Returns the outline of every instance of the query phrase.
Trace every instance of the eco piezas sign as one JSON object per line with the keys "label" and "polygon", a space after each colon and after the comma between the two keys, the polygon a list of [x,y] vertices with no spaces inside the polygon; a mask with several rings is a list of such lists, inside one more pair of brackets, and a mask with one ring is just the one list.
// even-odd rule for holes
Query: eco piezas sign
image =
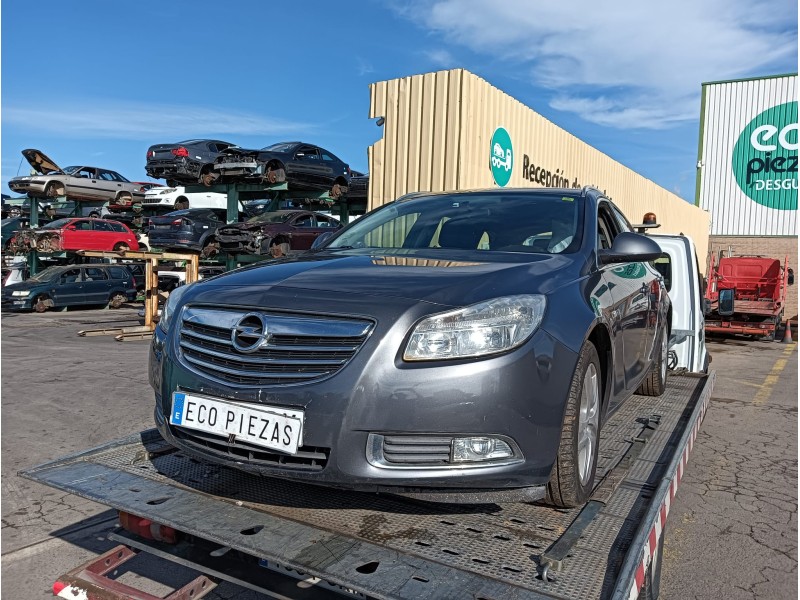
{"label": "eco piezas sign", "polygon": [[734,147],[732,161],[732,169],[738,185],[747,196],[757,203],[770,208],[781,210],[797,210],[798,203],[798,102],[791,102],[770,108],[756,116],[742,131]]}

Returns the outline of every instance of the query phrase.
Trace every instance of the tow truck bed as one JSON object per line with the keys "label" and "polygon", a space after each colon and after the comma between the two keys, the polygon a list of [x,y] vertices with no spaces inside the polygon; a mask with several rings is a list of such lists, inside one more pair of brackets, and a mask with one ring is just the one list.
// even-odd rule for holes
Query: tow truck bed
{"label": "tow truck bed", "polygon": [[168,526],[208,543],[231,548],[252,559],[253,582],[248,584],[248,568],[228,577],[229,568],[216,569],[157,543],[131,540],[129,544],[261,591],[268,591],[259,564],[318,578],[362,598],[438,598],[498,600],[529,598],[635,598],[663,530],[669,507],[710,398],[714,377],[670,376],[666,393],[658,398],[634,396],[605,424],[601,437],[597,490],[587,506],[562,511],[539,504],[518,503],[464,506],[425,503],[392,496],[350,492],[249,475],[240,471],[203,462],[168,446],[153,429],[21,472],[25,477]]}

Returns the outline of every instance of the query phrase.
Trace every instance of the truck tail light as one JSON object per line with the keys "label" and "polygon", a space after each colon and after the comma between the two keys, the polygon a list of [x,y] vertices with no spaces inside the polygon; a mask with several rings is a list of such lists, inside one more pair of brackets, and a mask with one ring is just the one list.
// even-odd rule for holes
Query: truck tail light
{"label": "truck tail light", "polygon": [[188,157],[189,155],[188,150],[184,147],[178,147],[180,148],[173,149],[172,148],[171,153],[177,157]]}
{"label": "truck tail light", "polygon": [[119,511],[119,521],[121,526],[126,530],[141,537],[166,543],[173,544],[177,542],[181,533],[171,527],[159,524],[145,518],[121,511]]}

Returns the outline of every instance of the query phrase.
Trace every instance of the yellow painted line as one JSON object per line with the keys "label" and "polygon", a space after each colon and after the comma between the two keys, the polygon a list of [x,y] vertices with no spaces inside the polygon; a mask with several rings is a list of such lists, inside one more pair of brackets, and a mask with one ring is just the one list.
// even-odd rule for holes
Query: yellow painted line
{"label": "yellow painted line", "polygon": [[[781,373],[788,363],[787,358],[781,358],[776,361],[771,371],[766,377],[753,401],[753,405],[760,405],[766,402],[771,395],[773,388],[778,381]],[[792,353],[797,345],[793,344],[783,351],[784,357]]]}
{"label": "yellow painted line", "polygon": [[796,349],[797,345],[796,343],[791,343],[791,344],[787,346],[783,353],[785,355],[791,355],[794,351]]}

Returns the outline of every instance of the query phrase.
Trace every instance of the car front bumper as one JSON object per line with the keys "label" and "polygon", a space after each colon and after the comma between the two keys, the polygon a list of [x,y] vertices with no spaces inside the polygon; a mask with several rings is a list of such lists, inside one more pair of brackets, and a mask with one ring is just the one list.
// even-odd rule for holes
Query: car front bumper
{"label": "car front bumper", "polygon": [[[491,358],[409,364],[398,358],[398,337],[390,331],[381,332],[380,320],[375,331],[350,362],[334,375],[318,382],[282,387],[232,388],[199,376],[178,360],[175,337],[156,327],[149,360],[150,381],[156,393],[155,422],[163,437],[175,446],[208,459],[262,475],[282,477],[357,490],[403,493],[424,490],[504,490],[545,486],[548,481],[558,448],[566,399],[578,356],[542,329],[517,350]],[[311,456],[314,465],[282,459],[259,460],[231,452],[223,438],[211,443],[195,438],[192,431],[170,425],[166,420],[172,409],[172,393],[179,390],[231,401],[282,407],[304,411],[303,442],[298,454]],[[515,456],[494,462],[436,464],[386,464],[379,459],[385,438],[443,440],[482,436],[508,441]]]}

